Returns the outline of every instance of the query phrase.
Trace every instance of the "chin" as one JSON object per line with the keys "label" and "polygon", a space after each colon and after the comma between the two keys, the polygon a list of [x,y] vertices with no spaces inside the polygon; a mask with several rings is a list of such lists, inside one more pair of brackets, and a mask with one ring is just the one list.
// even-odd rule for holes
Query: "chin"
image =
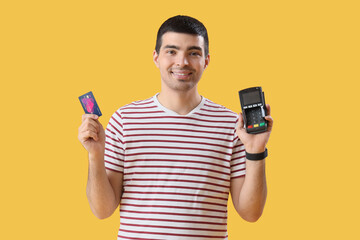
{"label": "chin", "polygon": [[180,84],[176,86],[176,89],[180,91],[189,91],[195,87],[197,85],[193,83],[186,83],[184,84]]}

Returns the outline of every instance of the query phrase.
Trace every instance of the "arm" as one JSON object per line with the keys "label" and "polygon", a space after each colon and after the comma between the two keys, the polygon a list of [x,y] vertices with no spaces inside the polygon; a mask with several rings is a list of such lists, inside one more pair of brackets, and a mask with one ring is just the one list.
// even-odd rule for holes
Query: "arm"
{"label": "arm", "polygon": [[265,160],[259,161],[253,162],[255,161],[246,160],[246,177],[236,178],[231,181],[231,190],[230,188],[233,204],[239,215],[245,220],[250,222],[254,222],[258,220],[261,216],[265,205],[267,193],[267,189],[265,173]]}
{"label": "arm", "polygon": [[[252,222],[257,221],[261,216],[266,202],[267,190],[265,170],[265,159],[257,161],[246,160],[246,177],[236,178],[232,180],[230,190],[234,206],[239,215],[245,220]],[[242,113],[239,114],[239,124],[236,130],[237,134],[244,145],[246,152],[253,153],[260,153],[264,151],[272,129],[273,121],[270,115],[270,105],[267,105],[268,114],[265,118],[269,121],[267,132],[255,135],[246,133],[246,131],[243,127],[244,123],[243,122]]]}
{"label": "arm", "polygon": [[120,203],[120,199],[122,194],[122,190],[123,174],[113,171],[105,169],[104,162],[104,155],[102,158],[98,158],[94,157],[89,154],[89,169],[87,185],[86,191],[89,204],[92,211],[97,218],[103,219],[111,216]]}
{"label": "arm", "polygon": [[79,139],[82,144],[89,153],[89,169],[87,186],[86,191],[90,207],[95,216],[101,219],[111,216],[119,204],[122,192],[122,181],[123,177],[121,173],[119,173],[105,169],[104,162],[105,136],[104,130],[101,124],[98,120],[98,116],[91,114],[85,114],[83,117],[82,123],[79,129]]}

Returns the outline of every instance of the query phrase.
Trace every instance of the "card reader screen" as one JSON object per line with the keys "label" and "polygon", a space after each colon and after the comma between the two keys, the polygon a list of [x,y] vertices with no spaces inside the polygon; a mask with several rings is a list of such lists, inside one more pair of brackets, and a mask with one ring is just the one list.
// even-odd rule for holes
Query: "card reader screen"
{"label": "card reader screen", "polygon": [[251,91],[253,92],[244,93],[243,96],[244,105],[247,105],[261,102],[260,92],[258,91]]}

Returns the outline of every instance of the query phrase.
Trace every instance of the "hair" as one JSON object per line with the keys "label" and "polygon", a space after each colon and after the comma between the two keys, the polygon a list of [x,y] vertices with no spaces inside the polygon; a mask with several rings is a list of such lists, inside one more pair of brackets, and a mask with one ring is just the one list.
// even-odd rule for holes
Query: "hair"
{"label": "hair", "polygon": [[208,55],[209,51],[209,43],[207,30],[203,24],[201,22],[194,18],[188,16],[178,15],[177,15],[166,20],[160,27],[157,34],[156,44],[155,49],[158,55],[162,44],[162,37],[165,33],[170,32],[184,33],[198,35],[203,37],[204,39],[204,47],[205,57]]}

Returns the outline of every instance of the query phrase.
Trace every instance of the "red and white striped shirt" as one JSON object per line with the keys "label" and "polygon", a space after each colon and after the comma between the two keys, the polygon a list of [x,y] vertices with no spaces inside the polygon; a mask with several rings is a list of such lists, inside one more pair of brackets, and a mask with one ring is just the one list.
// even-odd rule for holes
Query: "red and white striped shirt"
{"label": "red and white striped shirt", "polygon": [[105,162],[106,169],[123,173],[123,193],[120,204],[120,227],[118,233],[118,239],[186,240],[213,239],[227,239],[227,205],[231,179],[245,176],[245,156],[244,147],[235,132],[235,127],[238,120],[237,114],[203,97],[201,103],[187,115],[180,115],[166,108],[159,103],[156,95],[151,98],[126,105],[117,110],[112,116],[106,129]]}

